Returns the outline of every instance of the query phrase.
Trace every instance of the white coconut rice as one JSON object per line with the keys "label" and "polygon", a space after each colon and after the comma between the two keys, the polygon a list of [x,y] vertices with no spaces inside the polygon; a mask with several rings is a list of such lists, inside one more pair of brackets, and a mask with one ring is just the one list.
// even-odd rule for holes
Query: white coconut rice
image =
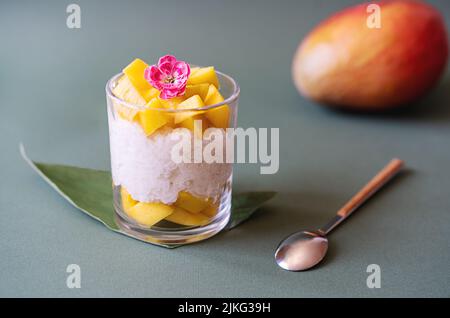
{"label": "white coconut rice", "polygon": [[[208,198],[217,198],[223,190],[224,186],[230,177],[232,169],[231,164],[225,163],[176,163],[172,161],[171,155],[172,147],[180,140],[172,137],[180,128],[163,128],[147,137],[142,128],[139,124],[116,117],[109,116],[109,125],[112,175],[114,185],[125,187],[133,199],[143,202],[161,202],[167,204],[175,203],[179,192],[186,191],[196,196]],[[193,139],[193,133],[189,131]],[[203,141],[204,145],[209,142]]]}

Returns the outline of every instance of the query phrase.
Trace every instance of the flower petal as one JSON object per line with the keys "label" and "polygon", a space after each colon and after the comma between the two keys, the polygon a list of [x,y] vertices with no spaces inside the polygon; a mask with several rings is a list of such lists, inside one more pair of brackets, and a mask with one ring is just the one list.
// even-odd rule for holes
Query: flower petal
{"label": "flower petal", "polygon": [[154,87],[158,89],[160,89],[162,81],[164,80],[165,76],[159,69],[156,65],[153,65],[145,69],[144,74],[145,79]]}
{"label": "flower petal", "polygon": [[173,66],[173,64],[169,62],[165,62],[163,63],[158,65],[159,70],[166,76],[172,76]]}
{"label": "flower petal", "polygon": [[174,63],[173,67],[172,74],[174,77],[178,77],[183,75],[187,77],[188,77],[190,73],[190,69],[189,64],[183,61],[178,61]]}
{"label": "flower petal", "polygon": [[161,94],[160,97],[164,99],[172,98],[174,97],[183,95],[185,93],[186,85],[177,86],[164,84],[164,86],[161,90]]}
{"label": "flower petal", "polygon": [[153,64],[150,68],[149,73],[149,79],[153,81],[160,81],[164,80],[165,76],[160,70],[159,68],[154,65]]}
{"label": "flower petal", "polygon": [[168,99],[173,98],[177,96],[180,96],[180,92],[178,88],[170,88],[168,89],[163,89],[161,92],[160,97],[163,99]]}
{"label": "flower petal", "polygon": [[175,56],[171,55],[166,55],[162,57],[161,57],[158,62],[158,67],[159,67],[164,63],[169,63],[173,65],[177,60]]}

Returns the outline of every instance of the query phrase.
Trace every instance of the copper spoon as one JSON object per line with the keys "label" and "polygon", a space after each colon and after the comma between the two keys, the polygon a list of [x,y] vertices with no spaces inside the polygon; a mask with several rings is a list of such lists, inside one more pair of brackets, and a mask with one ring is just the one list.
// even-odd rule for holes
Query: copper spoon
{"label": "copper spoon", "polygon": [[328,240],[326,235],[347,218],[359,207],[400,171],[404,163],[399,159],[393,159],[370,181],[354,196],[338,211],[336,216],[331,221],[321,228],[315,231],[302,231],[292,234],[283,240],[279,245],[275,253],[275,259],[278,265],[282,268],[289,271],[300,271],[310,269],[319,263],[324,257],[328,249]]}

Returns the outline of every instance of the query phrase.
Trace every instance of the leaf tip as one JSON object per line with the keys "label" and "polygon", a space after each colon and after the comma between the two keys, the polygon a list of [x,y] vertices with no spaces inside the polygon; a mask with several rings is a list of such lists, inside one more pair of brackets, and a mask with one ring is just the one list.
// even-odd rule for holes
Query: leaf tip
{"label": "leaf tip", "polygon": [[32,167],[36,166],[34,164],[28,156],[27,156],[25,148],[22,142],[20,142],[19,145],[19,151],[21,156],[24,160],[27,163]]}
{"label": "leaf tip", "polygon": [[22,142],[19,142],[19,151],[21,155],[24,159],[28,157],[27,156],[26,153],[25,148]]}

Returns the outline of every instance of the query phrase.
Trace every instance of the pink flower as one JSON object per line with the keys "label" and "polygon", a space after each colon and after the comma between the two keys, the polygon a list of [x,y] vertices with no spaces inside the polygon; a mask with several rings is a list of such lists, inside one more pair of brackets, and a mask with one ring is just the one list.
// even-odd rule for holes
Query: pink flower
{"label": "pink flower", "polygon": [[174,97],[184,95],[187,81],[190,74],[190,69],[189,64],[183,61],[178,61],[175,56],[167,55],[160,58],[157,65],[153,65],[145,69],[144,75],[145,79],[154,87],[160,91],[160,97],[163,99],[169,99]]}

